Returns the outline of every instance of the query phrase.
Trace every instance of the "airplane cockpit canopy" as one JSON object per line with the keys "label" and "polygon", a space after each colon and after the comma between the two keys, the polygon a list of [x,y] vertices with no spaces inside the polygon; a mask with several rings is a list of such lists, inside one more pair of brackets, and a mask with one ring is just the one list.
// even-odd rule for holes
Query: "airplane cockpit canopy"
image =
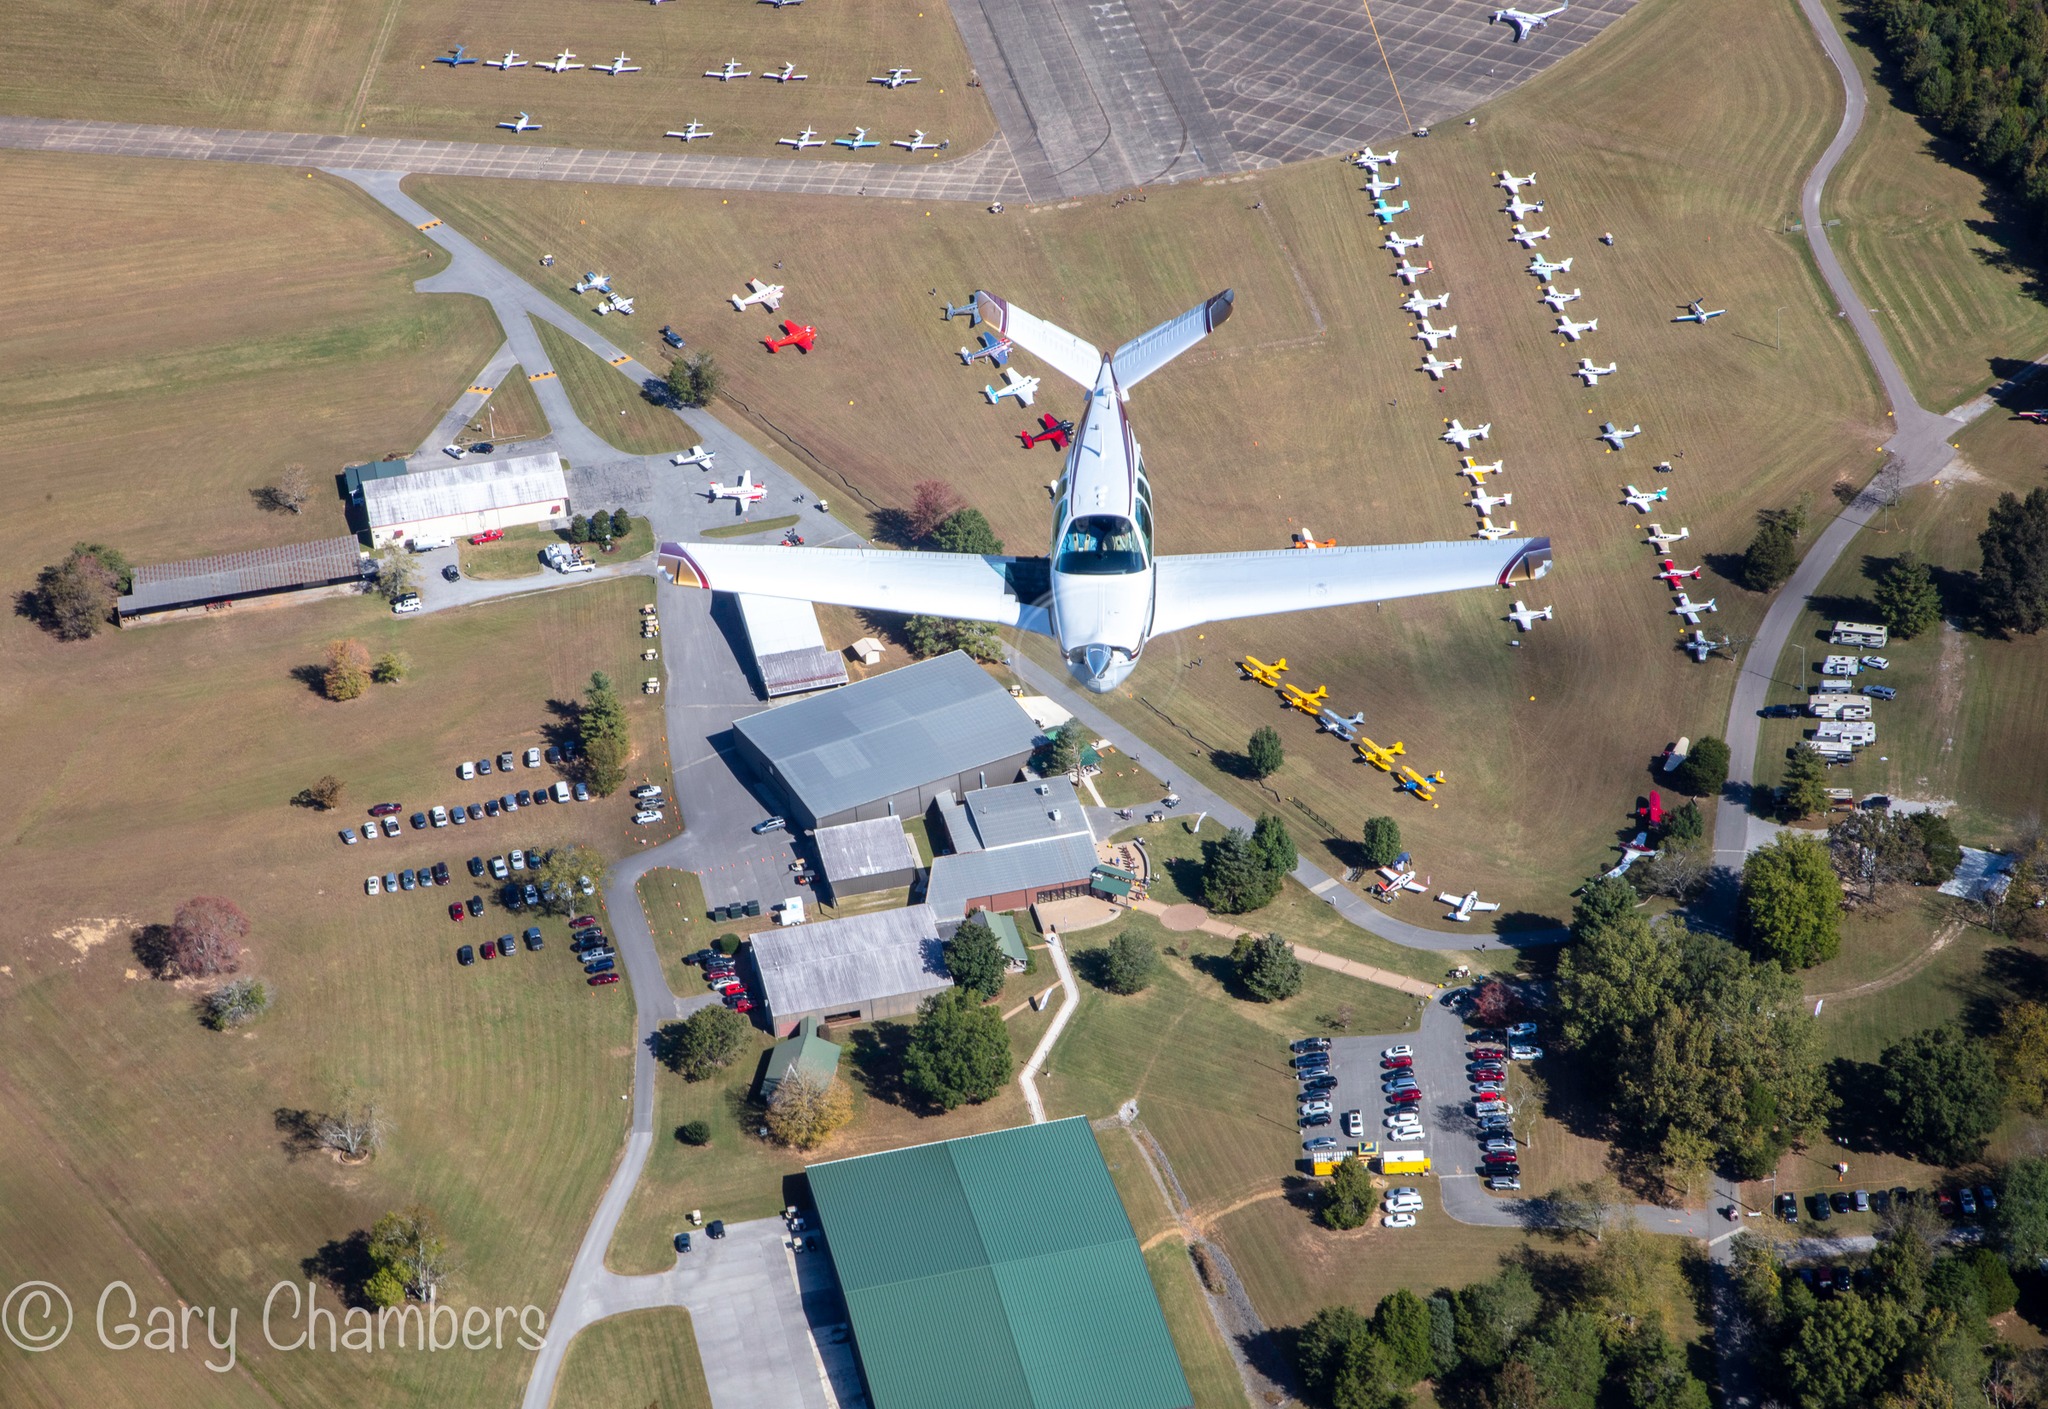
{"label": "airplane cockpit canopy", "polygon": [[1055,567],[1057,573],[1073,575],[1121,575],[1142,572],[1146,566],[1144,545],[1131,520],[1115,515],[1085,515],[1073,519],[1061,537]]}

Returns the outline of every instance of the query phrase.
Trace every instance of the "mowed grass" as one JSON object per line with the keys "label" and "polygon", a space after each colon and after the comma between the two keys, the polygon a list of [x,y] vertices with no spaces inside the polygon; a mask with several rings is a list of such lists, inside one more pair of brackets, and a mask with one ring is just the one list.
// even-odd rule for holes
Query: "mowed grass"
{"label": "mowed grass", "polygon": [[[623,798],[343,846],[336,833],[384,798],[413,808],[485,795],[454,777],[457,760],[545,741],[592,668],[623,674],[635,649],[634,606],[652,591],[636,579],[402,620],[365,598],[134,630],[39,654],[33,670],[10,673],[0,740],[14,757],[38,759],[0,799],[17,860],[0,1049],[8,1148],[5,1228],[18,1265],[67,1287],[82,1305],[118,1275],[150,1303],[240,1308],[242,1370],[202,1387],[167,1357],[116,1357],[85,1336],[48,1355],[0,1363],[0,1398],[10,1402],[221,1403],[507,1402],[525,1380],[527,1353],[337,1355],[270,1351],[253,1328],[275,1283],[305,1280],[305,1261],[396,1206],[424,1202],[445,1222],[458,1263],[451,1305],[551,1307],[623,1137],[634,1025],[629,994],[587,988],[569,957],[564,924],[545,919],[546,950],[462,969],[454,948],[535,923],[497,909],[455,926],[444,906],[477,890],[463,866],[468,855],[583,840],[616,854],[630,830]],[[191,989],[147,979],[129,948],[131,931],[198,893],[232,897],[252,918],[247,967],[275,990],[274,1011],[241,1033],[210,1034],[195,1021]],[[385,1152],[361,1168],[288,1153],[273,1112],[327,1109],[349,1084],[375,1096],[392,1121]],[[327,638],[350,635],[413,657],[409,680],[343,705],[320,699],[301,676]],[[366,897],[365,874],[448,861],[457,883],[429,893]],[[291,808],[291,793],[326,771],[348,783],[343,806],[326,815]],[[642,738],[654,739],[650,704],[628,700]]]}
{"label": "mowed grass", "polygon": [[1831,6],[1870,98],[1862,131],[1825,190],[1824,216],[1842,222],[1828,233],[1846,269],[1874,311],[1917,397],[1930,409],[1941,413],[2000,382],[2013,368],[2048,351],[2048,310],[2040,298],[2038,263],[2044,252],[2034,237],[2009,216],[1993,211],[1994,195],[1981,178],[1957,164],[1960,155],[1897,101],[1869,45],[1866,23],[1850,23],[1846,9]]}
{"label": "mowed grass", "polygon": [[[549,571],[538,556],[547,543],[569,543],[567,531],[534,526],[521,526],[505,530],[502,538],[480,546],[458,539],[461,569],[466,576],[483,580],[500,580],[534,575]],[[632,519],[631,530],[625,538],[613,540],[616,550],[607,556],[593,544],[585,546],[586,557],[607,565],[635,560],[653,552],[654,545],[652,525],[645,517]]]}
{"label": "mowed grass", "polygon": [[473,421],[469,439],[485,439],[503,443],[545,435],[550,430],[523,368],[515,364],[502,380]]}
{"label": "mowed grass", "polygon": [[562,1366],[552,1404],[555,1409],[711,1409],[712,1402],[694,1340],[690,1315],[680,1307],[666,1307],[622,1313],[589,1326],[574,1339]]}
{"label": "mowed grass", "polygon": [[[1516,912],[1560,918],[1567,882],[1605,868],[1658,749],[1719,727],[1733,672],[1685,658],[1636,515],[1618,503],[1624,482],[1672,484],[1666,527],[1690,526],[1689,557],[1739,551],[1757,510],[1869,474],[1884,419],[1859,356],[1778,216],[1833,121],[1825,64],[1795,13],[1749,0],[1709,0],[1706,7],[1641,6],[1583,54],[1486,110],[1477,129],[1451,128],[1403,152],[1403,191],[1419,208],[1396,227],[1427,238],[1467,365],[1439,394],[1414,369],[1419,351],[1353,171],[1334,161],[1153,194],[1143,205],[1013,209],[1004,217],[908,202],[869,203],[857,228],[805,199],[414,180],[415,194],[518,266],[542,253],[622,279],[654,314],[634,351],[651,358],[657,322],[671,321],[723,364],[732,396],[813,456],[812,484],[865,530],[876,510],[908,506],[914,482],[940,471],[988,515],[1012,551],[1041,551],[1056,456],[1022,449],[1014,433],[1037,413],[989,407],[954,352],[969,333],[939,320],[940,302],[985,285],[1103,345],[1114,345],[1226,285],[1238,290],[1232,323],[1135,394],[1131,409],[1159,495],[1162,551],[1280,548],[1300,525],[1345,543],[1464,538],[1474,523],[1441,421],[1493,422],[1482,458],[1505,458],[1520,528],[1554,538],[1559,567],[1524,596],[1559,613],[1511,650],[1505,594],[1479,593],[1211,627],[1158,641],[1111,712],[1252,811],[1276,800],[1213,769],[1211,757],[1272,722],[1291,754],[1272,786],[1290,820],[1318,815],[1298,832],[1318,861],[1340,867],[1365,816],[1396,811],[1425,869],[1452,886],[1482,885]],[[1452,778],[1438,809],[1413,803],[1229,664],[1244,651],[1293,662],[1290,679],[1366,716],[1369,733]],[[1501,166],[1539,170],[1554,258],[1573,256],[1578,315],[1602,322],[1579,349],[1560,348],[1488,181]],[[809,359],[769,358],[754,341],[770,320],[721,301],[772,258],[821,342]],[[1755,58],[1740,74],[1698,74],[1682,37],[1704,24]],[[1764,603],[1709,579],[1723,632],[1752,628]],[[1677,299],[1704,291],[1738,312],[1705,328],[1669,324]],[[1622,372],[1590,392],[1568,374],[1581,354],[1620,361]],[[1645,428],[1626,453],[1607,456],[1592,432],[1607,417]],[[1025,354],[1055,410],[1071,392]],[[1760,310],[1785,305],[1783,354]]]}
{"label": "mowed grass", "polygon": [[534,326],[580,420],[615,447],[630,454],[648,455],[673,451],[685,443],[689,430],[671,411],[649,403],[615,368],[552,325],[536,318]]}

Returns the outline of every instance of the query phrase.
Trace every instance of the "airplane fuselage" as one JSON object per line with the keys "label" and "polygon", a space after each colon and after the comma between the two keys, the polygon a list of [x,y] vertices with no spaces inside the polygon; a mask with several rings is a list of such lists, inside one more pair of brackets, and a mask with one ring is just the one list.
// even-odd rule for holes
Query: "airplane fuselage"
{"label": "airplane fuselage", "polygon": [[1152,491],[1109,359],[1104,359],[1082,414],[1075,418],[1078,429],[1065,464],[1054,511],[1050,566],[1050,629],[1072,676],[1091,693],[1106,693],[1121,684],[1136,666],[1151,632],[1155,598]]}

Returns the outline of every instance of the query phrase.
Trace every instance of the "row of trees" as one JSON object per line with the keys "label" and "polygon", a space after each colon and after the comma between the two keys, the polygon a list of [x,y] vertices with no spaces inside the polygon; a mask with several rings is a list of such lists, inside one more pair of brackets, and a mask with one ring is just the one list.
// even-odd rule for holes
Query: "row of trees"
{"label": "row of trees", "polygon": [[610,677],[600,670],[591,675],[579,719],[584,759],[584,782],[600,796],[609,796],[623,784],[631,754],[630,730],[624,706]]}
{"label": "row of trees", "polygon": [[1203,893],[1208,908],[1222,914],[1242,914],[1261,909],[1277,896],[1283,882],[1299,862],[1298,853],[1284,820],[1275,814],[1262,814],[1249,835],[1238,829],[1228,830],[1221,838],[1204,844]]}
{"label": "row of trees", "polygon": [[695,353],[685,357],[672,358],[662,386],[669,399],[676,404],[698,407],[708,404],[717,394],[722,384],[722,375],[710,353]]}
{"label": "row of trees", "polygon": [[607,545],[614,539],[624,539],[632,530],[631,516],[622,507],[608,514],[602,511],[588,516],[579,514],[572,517],[568,530],[569,541],[576,543],[594,542]]}

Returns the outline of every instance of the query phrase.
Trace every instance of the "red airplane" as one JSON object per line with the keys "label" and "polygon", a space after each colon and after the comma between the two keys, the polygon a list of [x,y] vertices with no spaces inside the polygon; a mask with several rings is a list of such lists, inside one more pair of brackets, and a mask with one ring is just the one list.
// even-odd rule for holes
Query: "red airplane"
{"label": "red airplane", "polygon": [[1040,423],[1044,429],[1040,432],[1023,431],[1018,434],[1026,449],[1030,449],[1040,442],[1049,440],[1058,449],[1066,449],[1075,424],[1070,420],[1062,420],[1048,413],[1041,416]]}
{"label": "red airplane", "polygon": [[816,329],[811,325],[801,325],[786,320],[781,323],[785,338],[763,338],[764,345],[772,353],[783,347],[794,346],[806,354],[815,347]]}
{"label": "red airplane", "polygon": [[1636,814],[1637,819],[1651,826],[1660,826],[1663,821],[1663,811],[1660,794],[1654,790],[1649,794],[1647,805],[1638,807]]}
{"label": "red airplane", "polygon": [[1662,571],[1655,575],[1658,579],[1665,580],[1669,586],[1675,586],[1679,581],[1687,579],[1700,580],[1702,568],[1697,567],[1691,570],[1678,570],[1670,558],[1662,561]]}

